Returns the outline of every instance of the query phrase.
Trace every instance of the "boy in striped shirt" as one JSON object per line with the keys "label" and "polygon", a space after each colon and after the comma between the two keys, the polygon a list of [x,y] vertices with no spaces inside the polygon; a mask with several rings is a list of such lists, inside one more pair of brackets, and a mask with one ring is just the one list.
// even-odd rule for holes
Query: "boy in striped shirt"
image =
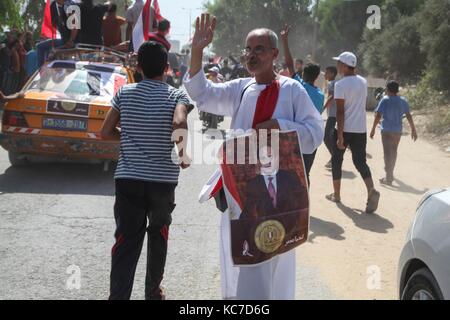
{"label": "boy in striped shirt", "polygon": [[[161,43],[149,41],[141,46],[138,53],[138,70],[143,76],[143,82],[123,86],[112,100],[112,107],[105,120],[102,130],[102,138],[120,140],[120,157],[115,175],[116,197],[114,212],[117,228],[115,233],[116,243],[112,250],[112,258],[110,300],[130,300],[136,267],[141,252],[146,230],[148,234],[147,270],[145,288],[145,299],[150,300],[161,300],[165,298],[160,287],[163,276],[167,252],[168,231],[171,223],[171,215],[175,207],[175,189],[178,183],[180,168],[186,169],[189,165],[183,153],[187,144],[187,116],[190,103],[186,93],[170,86],[163,81],[164,74],[168,67],[168,52]],[[175,141],[180,151],[179,155],[182,159],[181,164],[174,163],[172,155]],[[173,132],[178,129],[184,129],[184,135],[177,141],[172,140]],[[120,121],[120,131],[117,127]]]}

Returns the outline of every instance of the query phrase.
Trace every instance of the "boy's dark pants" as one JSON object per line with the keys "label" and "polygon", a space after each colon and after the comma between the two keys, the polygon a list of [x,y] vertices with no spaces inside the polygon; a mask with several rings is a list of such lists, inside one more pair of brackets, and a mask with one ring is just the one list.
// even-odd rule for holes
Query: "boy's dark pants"
{"label": "boy's dark pants", "polygon": [[385,169],[386,173],[386,178],[387,182],[392,183],[394,179],[394,170],[396,163],[397,158],[398,148],[401,138],[401,133],[392,133],[382,132],[382,141],[384,152]]}
{"label": "boy's dark pants", "polygon": [[[365,180],[372,177],[370,169],[367,164],[366,155],[367,137],[367,133],[350,133],[344,132],[344,142],[345,146],[350,148],[352,152],[352,159],[355,166],[361,175],[364,181]],[[335,145],[332,158],[332,169],[333,181],[342,180],[342,167],[345,151],[346,150],[340,150],[337,146],[338,136],[337,129],[334,132],[334,137]]]}
{"label": "boy's dark pants", "polygon": [[[163,299],[160,286],[163,277],[166,258],[169,227],[172,220],[171,215],[175,207],[175,184],[146,182],[136,180],[116,179],[116,200],[114,208],[114,212],[117,228],[115,233],[116,243],[112,249],[112,262],[110,280],[110,300],[130,300],[136,268],[142,249],[145,233],[148,232],[147,269],[145,287],[145,299],[150,300],[159,300]],[[147,218],[149,223],[147,227]]]}
{"label": "boy's dark pants", "polygon": [[332,156],[334,151],[336,142],[334,138],[334,132],[336,125],[337,121],[336,117],[328,117],[325,129],[324,142],[331,156]]}

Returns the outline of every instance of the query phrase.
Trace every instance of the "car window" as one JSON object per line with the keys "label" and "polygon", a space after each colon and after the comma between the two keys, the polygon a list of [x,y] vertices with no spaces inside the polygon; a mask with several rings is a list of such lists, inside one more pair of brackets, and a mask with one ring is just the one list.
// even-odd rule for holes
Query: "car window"
{"label": "car window", "polygon": [[59,64],[52,67],[44,66],[31,82],[27,90],[44,91],[64,95],[76,99],[101,97],[107,99],[111,99],[123,85],[127,83],[127,75],[117,73],[105,68],[97,68],[89,67],[76,69],[74,68],[65,68],[64,65]]}

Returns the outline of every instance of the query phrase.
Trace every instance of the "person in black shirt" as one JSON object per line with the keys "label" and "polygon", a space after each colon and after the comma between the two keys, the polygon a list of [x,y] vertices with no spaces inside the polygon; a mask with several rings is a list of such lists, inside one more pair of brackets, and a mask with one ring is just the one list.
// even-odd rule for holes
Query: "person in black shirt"
{"label": "person in black shirt", "polygon": [[109,9],[111,3],[107,2],[104,4],[98,4],[94,5],[92,0],[83,0],[80,6],[81,18],[80,43],[86,44],[97,45],[103,45],[102,27],[103,21],[104,16]]}

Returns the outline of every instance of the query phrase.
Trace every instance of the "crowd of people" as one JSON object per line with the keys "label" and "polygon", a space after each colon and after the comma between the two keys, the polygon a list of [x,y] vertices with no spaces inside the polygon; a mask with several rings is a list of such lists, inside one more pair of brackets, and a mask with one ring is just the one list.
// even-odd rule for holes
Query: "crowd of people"
{"label": "crowd of people", "polygon": [[13,30],[6,33],[4,39],[0,40],[0,90],[3,94],[8,95],[18,92],[35,69],[35,56],[36,58],[35,46],[32,32],[22,32],[15,30]]}

